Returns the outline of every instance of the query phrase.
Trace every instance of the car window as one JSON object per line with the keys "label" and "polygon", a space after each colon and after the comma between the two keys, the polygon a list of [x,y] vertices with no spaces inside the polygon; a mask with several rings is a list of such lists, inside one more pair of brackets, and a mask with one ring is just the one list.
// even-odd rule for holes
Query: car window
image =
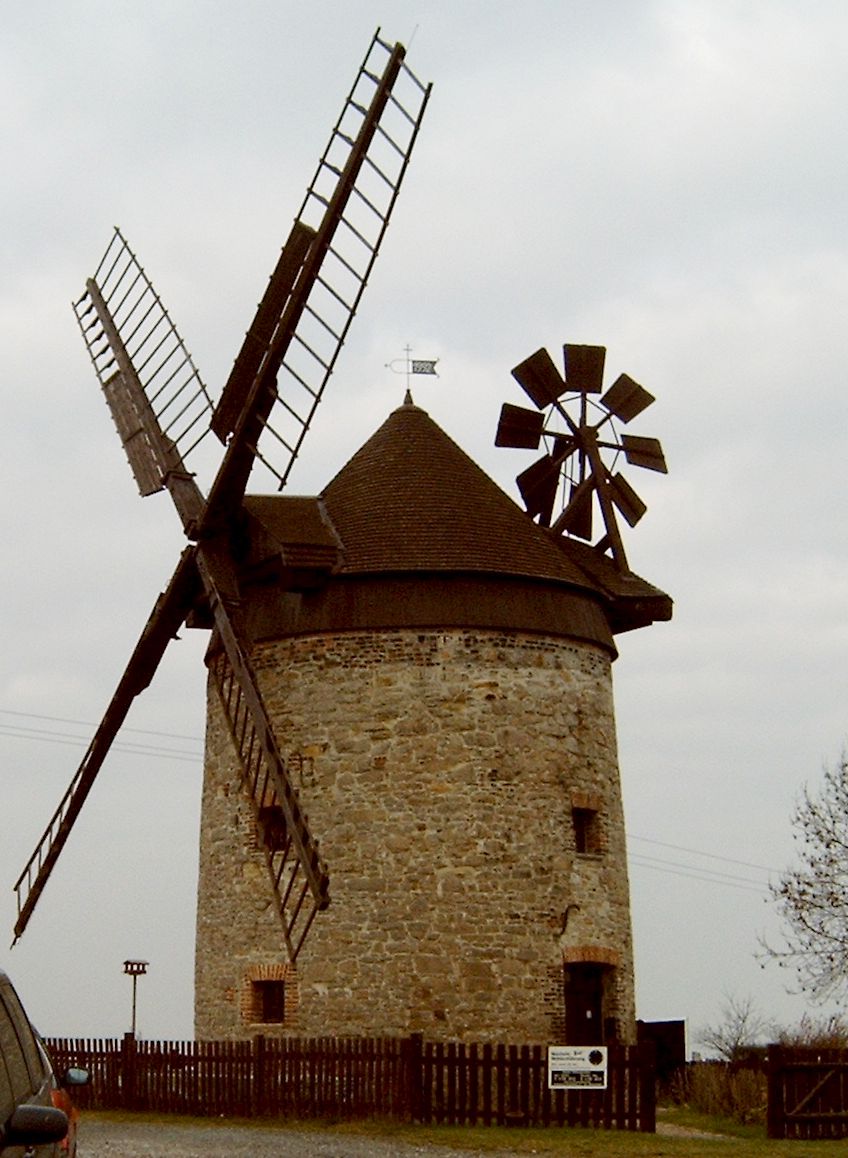
{"label": "car window", "polygon": [[29,1077],[29,1082],[31,1090],[38,1090],[42,1085],[46,1075],[45,1067],[31,1025],[12,986],[4,985],[0,991],[0,1001],[5,1005],[18,1038]]}
{"label": "car window", "polygon": [[11,1088],[13,1103],[27,1098],[31,1094],[33,1089],[23,1050],[3,999],[6,994],[0,993],[0,1054],[4,1060]]}

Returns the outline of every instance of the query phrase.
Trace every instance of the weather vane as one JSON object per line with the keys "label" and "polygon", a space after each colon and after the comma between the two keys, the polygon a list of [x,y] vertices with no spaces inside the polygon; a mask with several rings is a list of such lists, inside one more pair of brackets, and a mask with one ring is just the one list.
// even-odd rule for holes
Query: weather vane
{"label": "weather vane", "polygon": [[407,345],[404,350],[404,357],[395,359],[385,366],[394,373],[405,374],[407,393],[410,389],[410,379],[412,375],[432,375],[438,377],[436,366],[439,359],[412,359],[412,347]]}

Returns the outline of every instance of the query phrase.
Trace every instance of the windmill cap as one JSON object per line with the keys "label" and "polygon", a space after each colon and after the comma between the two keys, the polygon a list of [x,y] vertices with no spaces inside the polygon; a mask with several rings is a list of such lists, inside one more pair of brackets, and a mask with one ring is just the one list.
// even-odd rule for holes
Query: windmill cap
{"label": "windmill cap", "polygon": [[255,522],[248,568],[258,581],[305,593],[299,602],[272,597],[266,585],[263,608],[254,605],[255,634],[263,636],[330,630],[463,626],[551,634],[591,642],[615,654],[613,634],[671,616],[668,597],[636,576],[623,576],[593,550],[554,536],[534,523],[421,408],[405,400],[316,497],[269,496],[247,497],[244,507]]}

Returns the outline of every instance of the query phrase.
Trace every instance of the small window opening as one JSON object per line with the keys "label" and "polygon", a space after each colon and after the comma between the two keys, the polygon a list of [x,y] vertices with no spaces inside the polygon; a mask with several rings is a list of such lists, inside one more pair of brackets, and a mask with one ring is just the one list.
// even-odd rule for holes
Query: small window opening
{"label": "small window opening", "polygon": [[591,855],[599,855],[602,851],[601,828],[598,810],[588,808],[574,807],[572,811],[572,818],[576,850],[578,854]]}
{"label": "small window opening", "polygon": [[283,850],[285,843],[286,832],[284,814],[279,804],[260,808],[258,818],[260,835],[263,843],[269,851],[274,852]]}
{"label": "small window opening", "polygon": [[281,980],[252,981],[253,1013],[253,1021],[258,1023],[271,1024],[282,1024],[285,1020],[285,982]]}

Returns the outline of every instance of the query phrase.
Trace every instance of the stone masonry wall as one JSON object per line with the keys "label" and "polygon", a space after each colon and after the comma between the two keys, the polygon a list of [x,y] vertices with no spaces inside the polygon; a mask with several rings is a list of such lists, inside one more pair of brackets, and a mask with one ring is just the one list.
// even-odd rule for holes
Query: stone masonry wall
{"label": "stone masonry wall", "polygon": [[[556,638],[456,630],[440,632],[401,631],[292,638],[259,646],[252,657],[274,725],[330,873],[332,905],[317,916],[294,969],[287,962],[249,804],[240,792],[237,770],[214,690],[210,691],[202,825],[196,973],[196,1034],[204,1039],[278,1032],[302,1035],[404,1035],[415,1030],[436,1039],[548,1041],[564,1040],[563,963],[593,960],[607,966],[604,1015],[616,1017],[621,1035],[630,1041],[635,1030],[628,886],[615,737],[609,657],[602,651]],[[286,982],[285,1022],[277,1028],[251,1023],[249,987],[256,977],[278,977]],[[579,852],[573,809],[593,821],[590,848]]]}

